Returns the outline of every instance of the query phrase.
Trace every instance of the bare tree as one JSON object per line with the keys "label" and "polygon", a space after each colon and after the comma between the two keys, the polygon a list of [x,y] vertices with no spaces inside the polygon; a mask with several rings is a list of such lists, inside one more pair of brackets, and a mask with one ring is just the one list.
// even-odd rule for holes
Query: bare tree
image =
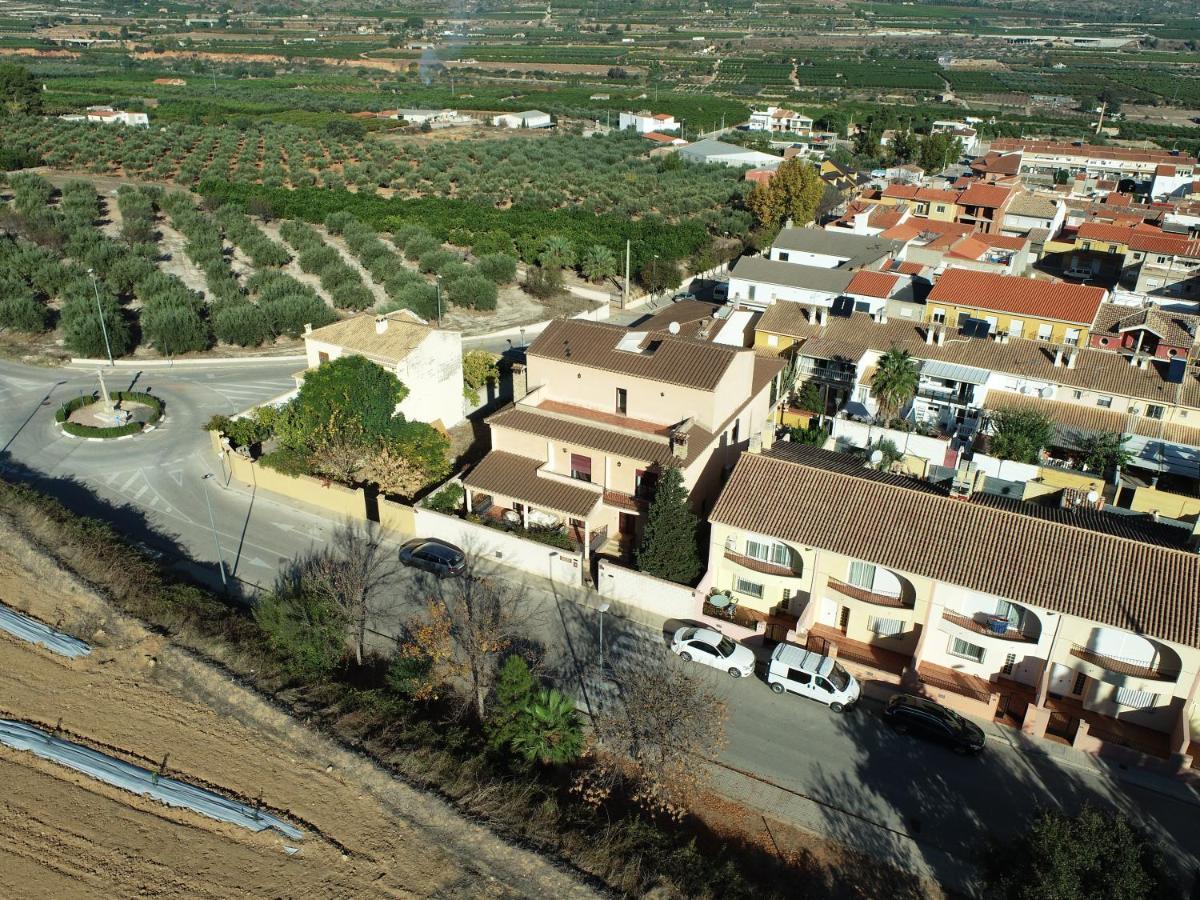
{"label": "bare tree", "polygon": [[[501,579],[481,573],[474,560],[469,559],[467,572],[460,577],[439,581],[423,612],[406,623],[407,642],[401,645],[400,656],[425,660],[429,665],[429,677],[465,682],[468,703],[480,720],[486,717],[488,698],[495,683],[500,662],[508,649],[528,636],[531,612],[522,592]],[[434,686],[426,683],[420,690],[426,694]],[[448,640],[451,650],[448,654],[445,644]]]}
{"label": "bare tree", "polygon": [[336,529],[327,547],[309,557],[303,565],[302,576],[311,590],[333,601],[345,615],[351,634],[357,663],[361,665],[365,651],[367,624],[372,615],[378,612],[384,593],[382,587],[395,572],[396,562],[381,542],[377,527],[369,523],[361,524],[346,523]]}
{"label": "bare tree", "polygon": [[727,709],[725,700],[713,687],[707,673],[687,666],[665,650],[621,666],[612,673],[620,698],[611,709],[599,712],[594,719],[594,764],[582,773],[574,788],[587,800],[600,804],[621,782],[630,789],[633,800],[653,811],[681,817],[708,778],[708,762],[724,744]]}

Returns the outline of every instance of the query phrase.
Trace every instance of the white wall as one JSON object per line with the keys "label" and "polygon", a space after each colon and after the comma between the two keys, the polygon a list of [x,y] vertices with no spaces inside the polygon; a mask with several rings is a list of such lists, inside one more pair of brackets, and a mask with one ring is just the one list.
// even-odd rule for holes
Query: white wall
{"label": "white wall", "polygon": [[397,365],[396,374],[409,389],[409,393],[400,406],[400,411],[411,420],[426,422],[440,421],[445,428],[452,428],[464,419],[464,408],[461,335],[457,332],[445,331],[431,331],[422,343]]}
{"label": "white wall", "polygon": [[427,509],[417,505],[414,510],[415,531],[422,537],[434,537],[450,542],[486,564],[488,560],[563,584],[582,585],[584,569],[581,554],[555,548],[533,541],[517,537],[501,531]]}
{"label": "white wall", "polygon": [[[797,264],[830,269],[836,268],[850,258],[846,257],[805,251],[791,250],[786,248],[772,247],[769,254],[769,258],[776,261],[782,261]],[[781,254],[787,256],[786,260],[782,258]]]}
{"label": "white wall", "polygon": [[[729,299],[738,299],[757,306],[766,307],[776,300],[828,307],[832,306],[834,300],[839,294],[834,292],[778,285],[752,280],[731,275],[729,283]],[[750,285],[756,287],[754,299],[750,299]]]}
{"label": "white wall", "polygon": [[680,618],[695,617],[699,611],[698,600],[695,591],[691,588],[660,579],[601,560],[599,564],[598,593],[603,597],[667,618]]}
{"label": "white wall", "polygon": [[1027,482],[1039,477],[1040,471],[1038,466],[1007,460],[1003,460],[980,453],[975,453],[971,458],[971,462],[976,466],[978,470],[991,477],[1006,481]]}
{"label": "white wall", "polygon": [[883,439],[891,440],[902,453],[923,458],[937,465],[943,465],[949,444],[947,440],[923,436],[919,434],[880,427],[847,419],[836,418],[832,419],[832,436],[855,447],[864,448],[869,444],[874,444]]}

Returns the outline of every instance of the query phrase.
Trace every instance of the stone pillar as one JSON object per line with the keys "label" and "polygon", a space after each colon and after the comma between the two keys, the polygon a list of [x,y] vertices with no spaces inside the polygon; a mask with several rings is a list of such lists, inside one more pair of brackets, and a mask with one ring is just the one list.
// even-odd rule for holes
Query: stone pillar
{"label": "stone pillar", "polygon": [[1050,716],[1051,710],[1041,705],[1032,705],[1027,708],[1021,730],[1027,736],[1040,739],[1044,737]]}

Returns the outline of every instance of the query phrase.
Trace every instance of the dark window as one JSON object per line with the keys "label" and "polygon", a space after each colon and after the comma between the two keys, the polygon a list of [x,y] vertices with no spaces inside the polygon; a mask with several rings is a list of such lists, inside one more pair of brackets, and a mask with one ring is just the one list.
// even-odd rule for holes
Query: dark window
{"label": "dark window", "polygon": [[577,454],[571,454],[571,478],[589,482],[592,480],[592,461],[590,457]]}
{"label": "dark window", "polygon": [[735,444],[738,443],[739,437],[740,424],[740,420],[735,421],[733,426],[732,431],[731,443]]}
{"label": "dark window", "polygon": [[619,513],[619,533],[623,535],[634,535],[636,532],[636,525],[637,517],[628,513]]}
{"label": "dark window", "polygon": [[810,673],[797,669],[792,668],[788,670],[788,679],[801,684],[808,684],[812,681],[812,676]]}
{"label": "dark window", "polygon": [[827,692],[833,692],[832,686],[825,678],[816,678],[815,683],[818,688]]}
{"label": "dark window", "polygon": [[653,472],[645,470],[636,470],[635,477],[635,495],[639,498],[647,500],[652,499],[655,491],[657,480],[657,474]]}
{"label": "dark window", "polygon": [[789,261],[789,252],[779,252],[779,261],[783,261],[785,262]]}
{"label": "dark window", "polygon": [[616,412],[619,414],[627,414],[627,390],[623,388],[616,388]]}
{"label": "dark window", "polygon": [[695,641],[690,645],[693,650],[712,656],[716,656],[716,649],[710,645],[697,641]]}
{"label": "dark window", "polygon": [[1076,678],[1072,691],[1073,695],[1082,695],[1086,682],[1086,675],[1083,673],[1079,673]]}
{"label": "dark window", "polygon": [[324,351],[319,351],[318,358],[319,364],[321,364],[329,361],[330,358],[328,353]]}

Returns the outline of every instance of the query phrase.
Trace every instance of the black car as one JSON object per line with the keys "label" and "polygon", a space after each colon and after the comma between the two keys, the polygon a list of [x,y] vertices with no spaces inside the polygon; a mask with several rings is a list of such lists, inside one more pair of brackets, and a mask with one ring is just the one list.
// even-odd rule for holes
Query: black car
{"label": "black car", "polygon": [[461,576],[466,570],[466,557],[462,550],[447,542],[432,538],[430,539],[414,539],[402,545],[399,551],[399,560],[406,565],[421,569],[441,577]]}
{"label": "black car", "polygon": [[931,700],[907,694],[898,694],[889,700],[883,712],[884,720],[899,734],[911,734],[942,743],[961,754],[974,754],[982,750],[986,737],[980,728],[957,713]]}

